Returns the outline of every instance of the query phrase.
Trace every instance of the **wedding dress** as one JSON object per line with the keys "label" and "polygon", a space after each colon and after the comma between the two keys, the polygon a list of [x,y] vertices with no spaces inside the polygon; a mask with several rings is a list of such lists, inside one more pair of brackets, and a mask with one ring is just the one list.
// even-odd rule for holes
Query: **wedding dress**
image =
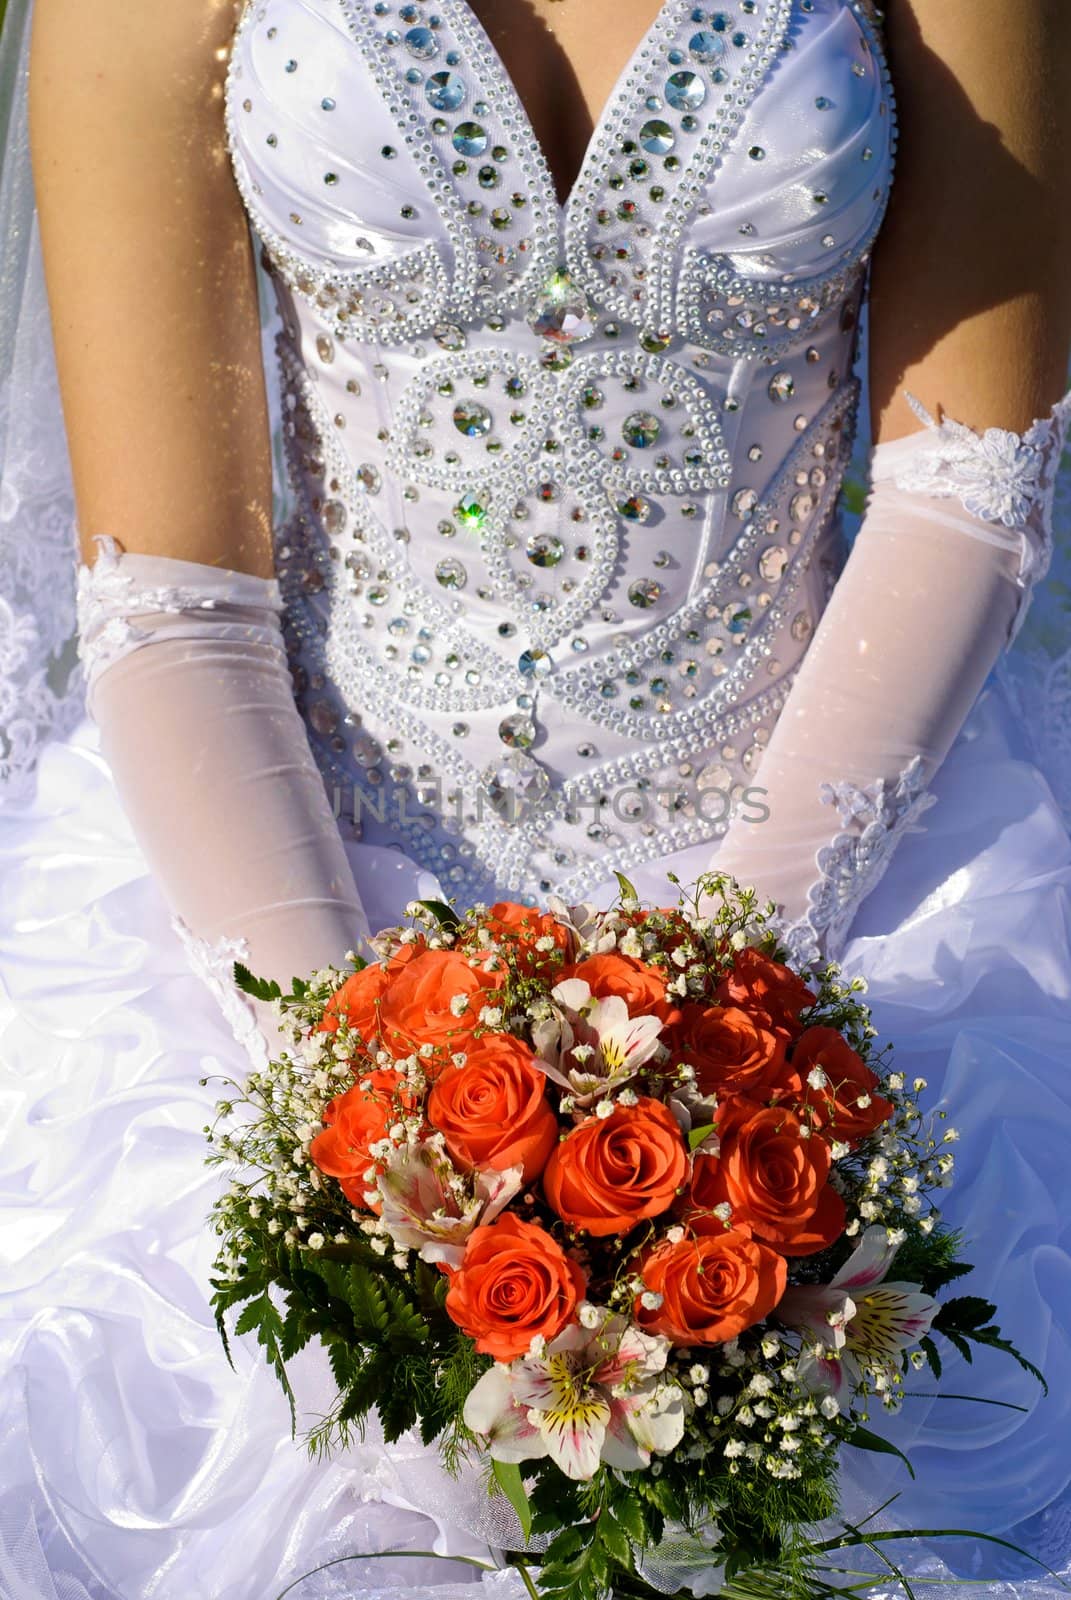
{"label": "wedding dress", "polygon": [[[237,24],[227,79],[226,122],[235,178],[260,245],[265,355],[275,382],[276,578],[223,589],[216,600],[278,616],[302,719],[360,898],[345,905],[355,932],[395,922],[414,896],[611,898],[618,869],[657,904],[737,845],[724,801],[745,805],[845,563],[848,540],[834,511],[850,462],[861,385],[855,371],[868,257],[892,182],[896,119],[880,34],[869,7],[844,0],[735,0],[714,11],[668,0],[616,82],[564,205],[509,77],[466,0],[250,0]],[[4,1110],[0,1404],[0,1597],[269,1599],[305,1571],[357,1551],[436,1549],[486,1558],[489,1524],[418,1443],[364,1443],[312,1464],[290,1440],[284,1402],[257,1353],[238,1340],[231,1373],[206,1308],[212,1241],[203,1224],[219,1179],[201,1166],[218,1077],[244,1071],[250,1019],[226,981],[235,943],[206,941],[172,915],[105,757],[72,649],[77,561],[45,306],[27,290],[26,304],[0,306],[10,376],[0,413],[0,733],[4,802],[0,814],[0,1065]],[[1071,1144],[1071,727],[1064,563],[1041,543],[1021,548],[1051,579],[1009,619],[1013,637],[929,785],[845,786],[841,818],[875,847],[831,921],[845,973],[866,977],[876,1027],[960,1130],[957,1181],[944,1210],[969,1239],[970,1291],[998,1301],[1003,1329],[1047,1374],[1049,1399],[1006,1358],[949,1361],[882,1429],[914,1459],[916,1482],[889,1458],[854,1456],[845,1469],[845,1508],[859,1518],[898,1492],[887,1524],[980,1529],[1009,1537],[1064,1573],[1071,1571],[1071,1238],[1066,1175]],[[154,588],[140,611],[184,619],[191,564],[125,557],[109,546],[79,580],[79,618],[102,682],[139,639],[129,578]],[[521,1594],[514,1575],[402,1559],[326,1569],[294,1594],[470,1600]],[[40,284],[39,250],[25,160],[25,4],[13,5],[0,66],[9,76],[11,127],[1,196],[8,284]],[[922,1579],[983,1578],[987,1593],[1047,1600],[1062,1590],[1012,1555],[944,1542],[897,1554]],[[303,1351],[293,1379],[311,1412],[323,1395],[323,1363]]]}

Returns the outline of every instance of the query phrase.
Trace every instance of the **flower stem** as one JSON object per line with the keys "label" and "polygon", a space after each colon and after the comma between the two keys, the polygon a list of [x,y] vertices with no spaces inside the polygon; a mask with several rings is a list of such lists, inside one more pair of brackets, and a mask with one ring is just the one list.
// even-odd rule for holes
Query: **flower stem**
{"label": "flower stem", "polygon": [[521,1577],[527,1591],[533,1600],[540,1600],[539,1594],[532,1580],[528,1570],[521,1561],[514,1564]]}

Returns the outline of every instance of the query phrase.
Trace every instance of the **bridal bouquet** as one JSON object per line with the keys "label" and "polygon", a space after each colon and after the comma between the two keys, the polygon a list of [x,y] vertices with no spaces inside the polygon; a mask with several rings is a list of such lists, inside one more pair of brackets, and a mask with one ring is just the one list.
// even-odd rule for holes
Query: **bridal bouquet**
{"label": "bridal bouquet", "polygon": [[916,1095],[876,1046],[868,1010],[835,967],[795,972],[753,892],[711,873],[673,908],[643,909],[626,879],[612,909],[503,903],[462,913],[435,901],[408,907],[410,922],[373,940],[377,961],[317,973],[286,995],[237,966],[241,987],[273,1004],[292,1046],[220,1108],[211,1157],[237,1168],[213,1218],[221,1243],[214,1284],[217,1319],[241,1302],[237,1333],[255,1331],[294,1408],[285,1362],[314,1337],[325,1344],[338,1392],[334,1408],[308,1436],[314,1449],[341,1442],[375,1408],[388,1443],[415,1426],[453,1474],[476,1465],[516,1512],[514,1564],[530,1593],[560,1600],[680,1594],[831,1595],[827,1554],[887,1536],[858,1530],[821,1542],[814,1526],[837,1512],[837,1457],[846,1447],[899,1453],[880,1436],[880,1413],[898,1406],[906,1374],[927,1364],[940,1375],[939,1335],[969,1356],[971,1341],[1007,1348],[983,1299],[937,1297],[966,1267],[932,1199],[952,1178],[954,1130],[921,1116]]}

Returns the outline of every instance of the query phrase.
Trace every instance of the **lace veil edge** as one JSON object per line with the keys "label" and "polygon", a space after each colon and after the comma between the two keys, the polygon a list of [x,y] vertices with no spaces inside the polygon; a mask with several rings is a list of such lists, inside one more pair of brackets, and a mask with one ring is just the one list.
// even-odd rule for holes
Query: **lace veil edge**
{"label": "lace veil edge", "polygon": [[71,474],[55,366],[30,163],[27,96],[32,0],[9,0],[0,41],[0,497],[0,805],[32,799],[39,751],[50,738],[66,735],[81,714],[84,695],[74,642],[74,602],[77,555]]}

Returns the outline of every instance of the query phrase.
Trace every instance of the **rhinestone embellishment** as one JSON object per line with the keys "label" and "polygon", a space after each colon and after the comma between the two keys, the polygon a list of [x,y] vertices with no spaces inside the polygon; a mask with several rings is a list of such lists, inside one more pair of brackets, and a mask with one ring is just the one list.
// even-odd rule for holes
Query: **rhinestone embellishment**
{"label": "rhinestone embellishment", "polygon": [[[271,268],[291,292],[279,345],[285,452],[296,512],[277,533],[276,556],[296,692],[324,778],[359,797],[368,838],[401,846],[463,901],[493,890],[536,901],[553,889],[576,901],[621,869],[715,838],[725,798],[748,783],[821,612],[815,579],[833,560],[827,535],[857,393],[851,371],[862,272],[887,189],[892,121],[880,45],[861,8],[845,6],[845,19],[872,48],[859,57],[874,95],[868,103],[851,50],[823,51],[829,11],[792,0],[741,0],[724,10],[666,6],[623,75],[562,206],[514,88],[464,5],[338,1],[338,13],[381,103],[374,117],[336,50],[329,81],[317,82],[304,32],[327,25],[311,7],[286,37],[301,70],[269,76],[247,64],[284,0],[259,0],[240,20],[226,94],[228,140],[241,192]],[[775,62],[797,33],[814,52],[815,88],[803,97],[799,146],[823,158],[792,176],[806,205],[780,217],[784,149],[765,110]],[[718,187],[729,170],[770,187],[721,227]],[[308,105],[332,141],[306,170]],[[849,183],[827,146],[833,136],[853,152]],[[859,137],[841,125],[859,107]]]}
{"label": "rhinestone embellishment", "polygon": [[594,330],[594,323],[586,297],[573,283],[567,272],[557,271],[547,281],[530,310],[528,320],[533,333],[564,345],[590,338]]}

